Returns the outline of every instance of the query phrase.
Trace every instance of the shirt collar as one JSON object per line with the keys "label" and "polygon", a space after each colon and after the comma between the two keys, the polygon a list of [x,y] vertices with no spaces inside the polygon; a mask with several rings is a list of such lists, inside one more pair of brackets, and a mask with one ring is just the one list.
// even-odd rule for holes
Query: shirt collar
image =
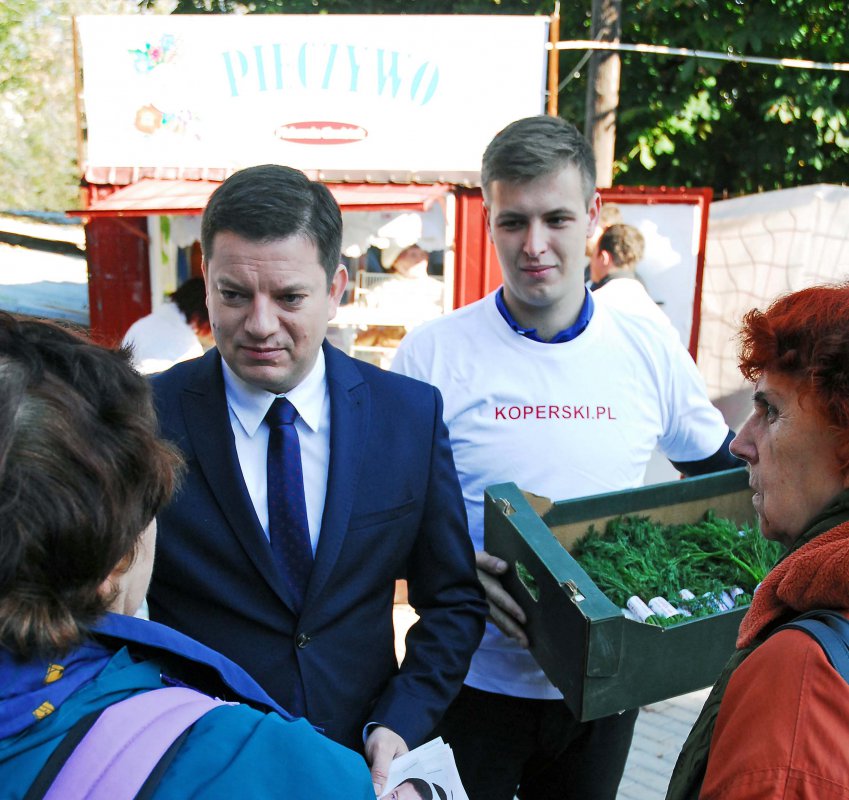
{"label": "shirt collar", "polygon": [[237,375],[222,358],[222,366],[226,397],[229,406],[248,436],[254,436],[274,400],[278,396],[284,396],[291,402],[306,425],[313,431],[317,431],[320,425],[326,393],[326,369],[323,349],[319,349],[315,364],[305,378],[289,392],[278,395],[251,385]]}
{"label": "shirt collar", "polygon": [[508,309],[504,300],[504,289],[502,285],[497,291],[495,297],[495,303],[501,315],[504,319],[516,333],[534,341],[552,344],[567,342],[573,340],[585,330],[591,320],[594,310],[594,301],[585,286],[585,296],[583,305],[575,322],[567,328],[559,332],[550,340],[546,342],[540,338],[534,328],[529,329],[523,327],[517,322]]}

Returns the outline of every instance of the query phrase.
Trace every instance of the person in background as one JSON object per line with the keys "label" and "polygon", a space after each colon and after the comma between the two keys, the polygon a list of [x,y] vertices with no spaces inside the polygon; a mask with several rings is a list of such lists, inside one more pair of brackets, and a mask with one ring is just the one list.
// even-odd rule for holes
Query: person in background
{"label": "person in background", "polygon": [[587,239],[585,250],[586,258],[586,263],[584,273],[584,281],[587,285],[591,282],[590,271],[590,260],[592,256],[596,251],[598,241],[605,229],[611,225],[623,222],[620,206],[614,203],[604,203],[601,207],[595,227],[590,235]]}
{"label": "person in background", "polygon": [[444,284],[427,273],[429,254],[418,243],[402,248],[391,245],[380,252],[387,274],[394,278],[386,282],[373,293],[377,302],[384,306],[390,303],[396,303],[408,308],[422,319],[430,318],[441,313]]}
{"label": "person in background", "polygon": [[794,798],[798,800],[849,797],[849,685],[828,660],[820,644],[800,630],[774,630],[809,610],[832,609],[849,618],[849,326],[849,284],[812,287],[776,299],[765,311],[751,310],[743,319],[739,365],[744,376],[753,383],[753,411],[733,441],[730,449],[748,464],[754,507],[763,537],[781,543],[787,550],[759,586],[738,631],[737,649],[712,690],[677,761],[667,795],[668,800]]}
{"label": "person in background", "polygon": [[201,356],[212,343],[210,324],[206,304],[203,278],[195,277],[186,281],[150,314],[134,322],[123,337],[122,345],[132,347],[133,363],[141,374],[151,374],[163,371],[176,363]]}
{"label": "person in background", "polygon": [[590,260],[591,289],[595,298],[608,305],[613,305],[627,313],[644,314],[675,331],[666,315],[649,295],[636,273],[637,266],[643,257],[645,243],[644,238],[638,229],[627,224],[617,223],[607,227],[599,238],[595,251]]}
{"label": "person in background", "polygon": [[[149,597],[150,615],[233,657],[286,709],[303,715],[337,741],[365,752],[378,793],[393,758],[424,742],[461,683],[484,626],[485,604],[468,538],[465,512],[437,389],[353,359],[326,343],[325,334],[347,283],[347,271],[340,264],[342,213],[326,186],[286,166],[264,165],[235,172],[212,194],[202,217],[202,247],[208,306],[216,346],[202,358],[179,364],[152,379],[162,432],[185,454],[190,469],[184,489],[158,514],[162,535]],[[406,654],[399,668],[394,647],[393,606],[396,579],[407,579],[409,602],[419,616],[406,637]]]}
{"label": "person in background", "polygon": [[443,313],[444,283],[428,274],[428,252],[416,243],[405,247],[392,243],[381,251],[381,258],[386,270],[386,279],[369,291],[365,298],[365,306],[389,314],[404,324],[392,325],[371,325],[357,335],[356,342],[358,346],[396,347],[408,330]]}
{"label": "person in background", "polygon": [[594,251],[590,257],[591,280],[590,291],[596,291],[617,278],[637,280],[636,269],[644,254],[645,240],[639,230],[632,226],[622,223],[616,223],[605,228],[599,237]]}
{"label": "person in background", "polygon": [[161,776],[154,800],[249,798],[338,798],[338,785],[346,785],[345,796],[365,800],[374,797],[368,769],[360,756],[322,736],[304,720],[294,720],[233,663],[169,628],[130,617],[143,599],[152,568],[156,535],[155,513],[170,496],[182,463],[174,450],[157,436],[149,383],[131,367],[127,350],[107,350],[56,324],[0,314],[0,785],[3,798],[23,798],[51,755],[82,718],[122,700],[176,685],[190,686],[231,703],[218,705],[198,720]]}
{"label": "person in background", "polygon": [[646,466],[656,446],[687,476],[740,465],[727,449],[733,434],[707,398],[704,383],[687,351],[655,321],[594,302],[583,279],[586,240],[596,228],[600,210],[592,148],[574,126],[556,117],[538,116],[516,121],[495,136],[483,156],[482,175],[486,224],[502,269],[503,286],[483,299],[412,330],[402,342],[391,368],[436,385],[445,399],[445,414],[464,495],[480,575],[490,602],[490,623],[457,699],[450,706],[437,732],[452,748],[463,785],[473,800],[558,800],[562,798],[614,800],[631,741],[637,710],[585,723],[577,721],[527,649],[523,610],[499,583],[509,564],[484,551],[483,493],[489,485],[510,481],[530,492],[561,500],[642,486]]}

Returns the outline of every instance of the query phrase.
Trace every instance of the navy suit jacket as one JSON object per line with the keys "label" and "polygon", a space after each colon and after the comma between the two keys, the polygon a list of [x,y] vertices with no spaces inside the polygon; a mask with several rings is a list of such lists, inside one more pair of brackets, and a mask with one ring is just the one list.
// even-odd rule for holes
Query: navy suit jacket
{"label": "navy suit jacket", "polygon": [[[230,657],[248,671],[279,704],[290,708],[296,680],[302,682],[308,720],[345,745],[362,751],[362,725],[373,720],[400,734],[412,749],[426,739],[459,688],[483,631],[486,608],[476,575],[462,497],[442,412],[442,399],[435,387],[358,362],[325,343],[326,372],[331,405],[330,458],[326,503],[315,559],[300,618],[296,615],[251,502],[239,467],[226,400],[219,352],[213,349],[202,358],[179,364],[152,379],[161,433],[179,447],[187,461],[187,473],[173,501],[160,513],[156,560],[149,599],[152,618],[171,626]],[[408,633],[406,656],[399,671],[395,657],[392,613],[395,579],[407,578],[410,603],[421,617]]]}

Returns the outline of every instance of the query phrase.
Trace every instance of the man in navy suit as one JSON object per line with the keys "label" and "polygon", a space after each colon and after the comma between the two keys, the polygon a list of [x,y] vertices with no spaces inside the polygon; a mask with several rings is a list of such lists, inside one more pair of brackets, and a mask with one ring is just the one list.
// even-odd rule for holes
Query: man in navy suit
{"label": "man in navy suit", "polygon": [[[348,275],[340,264],[341,214],[328,188],[293,169],[269,164],[236,172],[213,193],[202,218],[202,244],[210,321],[217,346],[201,358],[180,364],[153,379],[161,430],[184,453],[189,467],[180,492],[159,517],[160,537],[150,598],[151,615],[237,660],[281,704],[299,712],[337,741],[364,752],[378,793],[392,759],[425,740],[460,686],[483,630],[486,608],[476,574],[463,503],[437,389],[351,359],[323,340],[345,289]],[[297,411],[306,514],[313,557],[303,598],[296,598],[272,552],[269,535],[269,497],[266,467],[270,427],[263,419],[276,397],[284,395]],[[392,614],[395,580],[406,577],[410,602],[419,615],[406,640],[406,656],[399,670],[395,659]]]}

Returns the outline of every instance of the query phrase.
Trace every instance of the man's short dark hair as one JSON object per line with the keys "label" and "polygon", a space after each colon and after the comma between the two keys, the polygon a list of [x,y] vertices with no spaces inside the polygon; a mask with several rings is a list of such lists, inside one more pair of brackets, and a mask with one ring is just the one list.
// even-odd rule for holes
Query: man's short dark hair
{"label": "man's short dark hair", "polygon": [[528,182],[544,175],[554,173],[571,164],[578,168],[582,178],[585,200],[588,205],[596,188],[596,171],[594,154],[588,141],[575,126],[558,117],[540,115],[517,120],[506,127],[495,136],[486,149],[483,157],[481,178],[484,195],[486,199],[492,182],[498,180],[521,183]]}
{"label": "man's short dark hair", "polygon": [[206,298],[205,284],[203,278],[193,277],[187,280],[175,291],[170,296],[171,301],[175,303],[188,324],[194,323],[201,326],[209,326],[209,319]]}
{"label": "man's short dark hair", "polygon": [[630,225],[621,223],[608,226],[602,233],[597,246],[598,251],[606,251],[610,254],[616,268],[634,270],[644,254],[645,242],[643,235],[638,229]]}
{"label": "man's short dark hair", "polygon": [[201,228],[201,242],[204,259],[208,262],[213,256],[214,237],[217,233],[227,231],[253,242],[264,243],[297,235],[303,236],[316,246],[320,262],[326,273],[329,286],[338,268],[341,256],[342,224],[341,212],[329,189],[320,182],[311,180],[301,171],[285,166],[269,164],[243,169],[233,174],[213,192],[203,213]]}
{"label": "man's short dark hair", "polygon": [[421,800],[433,800],[433,792],[429,784],[423,779],[411,777],[403,781],[399,786],[410,785],[418,794]]}

